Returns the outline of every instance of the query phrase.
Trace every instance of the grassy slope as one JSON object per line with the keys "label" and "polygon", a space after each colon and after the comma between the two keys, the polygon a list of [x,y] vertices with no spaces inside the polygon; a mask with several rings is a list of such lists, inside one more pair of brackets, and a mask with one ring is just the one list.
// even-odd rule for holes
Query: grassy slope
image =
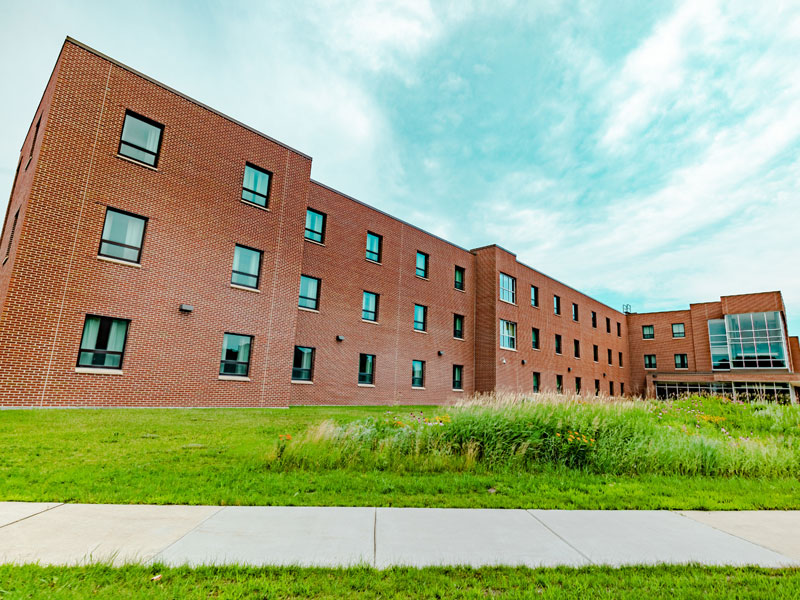
{"label": "grassy slope", "polygon": [[800,509],[800,482],[793,478],[771,479],[693,477],[650,475],[635,477],[593,475],[574,470],[549,468],[537,473],[489,472],[420,474],[358,469],[269,471],[264,466],[280,434],[298,435],[311,425],[330,418],[342,423],[370,416],[383,416],[385,407],[309,408],[282,410],[234,409],[156,410],[92,410],[0,411],[0,500],[136,503],[339,505],[566,508]]}
{"label": "grassy slope", "polygon": [[[126,567],[117,569],[101,566],[74,568],[0,566],[0,596],[5,600],[45,597],[52,600],[75,598],[117,599],[122,598],[304,598],[326,599],[367,598],[579,598],[635,599],[644,598],[671,598],[711,600],[721,598],[765,598],[779,600],[800,597],[800,571],[795,569],[775,570],[748,568],[658,567],[558,569],[488,568],[475,570],[462,568],[395,569],[384,571],[361,568],[343,570],[282,568],[253,569],[237,568],[164,569],[159,567]],[[154,583],[151,579],[158,572],[163,577]]]}

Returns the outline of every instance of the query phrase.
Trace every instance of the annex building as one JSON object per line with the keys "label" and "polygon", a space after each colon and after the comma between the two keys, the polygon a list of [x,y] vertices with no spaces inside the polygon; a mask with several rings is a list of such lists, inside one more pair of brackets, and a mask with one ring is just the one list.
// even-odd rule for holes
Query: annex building
{"label": "annex building", "polygon": [[0,406],[287,406],[297,404],[348,404],[437,403],[471,392],[561,390],[586,394],[667,396],[689,391],[711,391],[744,398],[794,399],[800,388],[800,349],[797,337],[789,337],[780,291],[730,296],[677,311],[640,314],[620,312],[519,262],[514,254],[495,244],[468,251],[310,179],[311,158],[67,37],[24,142],[0,241]]}

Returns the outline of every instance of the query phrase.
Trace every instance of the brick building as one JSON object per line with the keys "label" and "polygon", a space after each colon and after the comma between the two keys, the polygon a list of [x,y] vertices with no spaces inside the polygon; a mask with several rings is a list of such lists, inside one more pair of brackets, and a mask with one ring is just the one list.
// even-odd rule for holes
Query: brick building
{"label": "brick building", "polygon": [[723,297],[720,302],[691,305],[688,311],[641,314],[621,313],[517,261],[515,255],[496,245],[466,250],[310,179],[311,158],[68,38],[65,42],[21,150],[2,235],[3,262],[0,268],[0,406],[287,406],[293,404],[438,403],[473,391],[559,389],[583,393],[665,395],[695,390],[789,398],[800,384],[800,351],[796,337],[788,337],[780,292]]}

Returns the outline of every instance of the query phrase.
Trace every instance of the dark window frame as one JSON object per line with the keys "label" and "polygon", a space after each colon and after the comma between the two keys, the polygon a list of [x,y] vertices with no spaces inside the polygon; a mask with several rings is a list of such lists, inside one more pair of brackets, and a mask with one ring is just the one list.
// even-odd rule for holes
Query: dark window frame
{"label": "dark window frame", "polygon": [[593,346],[593,361],[595,362],[599,362],[599,346],[595,344]]}
{"label": "dark window frame", "polygon": [[[378,321],[379,308],[380,298],[380,294],[366,290],[363,290],[362,297],[362,320],[377,323]],[[370,294],[375,297],[375,307],[374,311],[370,311],[364,307],[365,301],[367,294]],[[369,318],[366,316],[368,313],[372,313],[373,318]]]}
{"label": "dark window frame", "polygon": [[591,314],[591,318],[592,328],[597,328],[597,315],[596,311],[592,311]]}
{"label": "dark window frame", "polygon": [[[298,308],[309,310],[313,310],[318,311],[319,309],[321,294],[321,279],[303,274],[301,274],[300,288],[298,292]],[[315,280],[317,283],[316,296],[317,297],[313,298],[314,302],[314,306],[313,308],[306,306],[301,305],[300,301],[304,299],[308,300],[312,297],[302,296],[302,277]]]}
{"label": "dark window frame", "polygon": [[554,348],[555,354],[559,355],[563,355],[563,345],[562,336],[559,334],[555,334],[554,341]]}
{"label": "dark window frame", "polygon": [[[414,331],[427,331],[427,317],[428,307],[425,305],[416,304],[415,302],[414,307]],[[423,310],[423,321],[417,321],[417,307],[421,307]],[[418,328],[417,326],[418,322],[422,324],[422,328]]]}
{"label": "dark window frame", "polygon": [[[684,369],[688,369],[688,353],[675,353],[674,356],[675,368],[683,370]],[[678,357],[682,357],[681,365],[678,364]]]}
{"label": "dark window frame", "polygon": [[[122,156],[129,160],[136,162],[136,163],[157,169],[160,158],[160,153],[163,143],[165,128],[164,124],[158,122],[133,111],[129,109],[126,109],[119,136],[118,155]],[[158,145],[155,153],[149,150],[132,143],[122,140],[126,119],[129,115],[160,130]],[[123,144],[154,156],[154,161],[152,165],[139,159],[135,158],[123,153],[122,148]]]}
{"label": "dark window frame", "polygon": [[540,332],[539,328],[532,327],[531,329],[532,349],[537,350],[541,350],[541,341]]}
{"label": "dark window frame", "polygon": [[[453,364],[453,373],[452,390],[459,391],[463,391],[463,365]],[[458,377],[455,376],[458,372]]]}
{"label": "dark window frame", "polygon": [[[258,166],[248,161],[245,161],[245,166],[242,172],[242,180],[240,198],[241,201],[261,208],[268,209],[270,205],[271,191],[274,173],[268,170]],[[244,184],[247,166],[268,176],[267,190],[265,195],[245,187],[245,184]],[[252,201],[243,197],[245,191],[255,195],[256,196],[264,198],[264,205]]]}
{"label": "dark window frame", "polygon": [[[642,339],[655,339],[654,325],[642,325]],[[650,331],[648,335],[645,330],[646,328],[650,328]]]}
{"label": "dark window frame", "polygon": [[[376,362],[376,355],[365,353],[359,353],[358,380],[358,385],[374,385]],[[362,370],[362,357],[371,357],[371,371]]]}
{"label": "dark window frame", "polygon": [[534,307],[539,308],[539,291],[538,286],[531,284],[531,306]]}
{"label": "dark window frame", "polygon": [[611,332],[611,321],[609,317],[606,317],[606,332],[610,334]]}
{"label": "dark window frame", "polygon": [[[220,364],[219,375],[233,377],[249,377],[249,370],[254,348],[253,342],[254,336],[252,335],[238,333],[226,331],[227,332],[223,332],[223,349],[224,351],[225,335],[231,335],[250,338],[250,351],[248,357],[248,361],[237,361],[222,359],[220,359]],[[223,365],[227,363],[230,364],[246,364],[245,374],[223,373]]]}
{"label": "dark window frame", "polygon": [[[424,252],[417,250],[415,256],[415,275],[420,278],[425,279],[429,279],[430,265],[430,255]],[[422,276],[420,273],[420,269],[417,263],[420,255],[424,257],[424,270]]]}
{"label": "dark window frame", "polygon": [[556,374],[556,389],[557,393],[562,393],[563,391],[563,375],[559,374]]}
{"label": "dark window frame", "polygon": [[[377,264],[382,264],[382,248],[383,236],[368,230],[367,233],[365,247],[365,256],[367,260],[373,262]],[[374,236],[378,241],[378,249],[377,253],[369,249],[369,245],[368,244],[370,236]],[[377,254],[377,258],[372,258],[369,254]]]}
{"label": "dark window frame", "polygon": [[[657,361],[656,354],[644,354],[644,369],[657,369]],[[647,364],[650,362],[649,358],[652,358],[652,367]]]}
{"label": "dark window frame", "polygon": [[[76,368],[83,368],[106,369],[113,370],[120,370],[123,368],[125,352],[130,331],[131,319],[120,318],[116,317],[110,317],[93,313],[86,313],[84,317],[84,321],[80,336],[79,345],[79,350],[76,362]],[[101,319],[101,325],[103,320],[114,321],[123,321],[127,323],[125,335],[125,339],[123,343],[122,352],[91,349],[83,349],[81,345],[87,319],[91,317],[95,317]],[[120,355],[119,366],[90,365],[80,364],[81,353],[85,352],[96,354],[115,354]]]}
{"label": "dark window frame", "polygon": [[613,356],[612,349],[608,348],[610,349],[607,349],[607,361],[609,366],[613,366]]}
{"label": "dark window frame", "polygon": [[[40,128],[42,116],[40,113],[35,126],[34,134],[29,152],[29,156],[26,165],[25,170],[27,170],[32,160]],[[13,185],[12,190],[13,192]]]}
{"label": "dark window frame", "polygon": [[[672,334],[672,338],[675,339],[681,339],[686,337],[685,327],[685,323],[673,323],[671,324]],[[679,335],[676,335],[676,331],[675,330],[676,325],[680,325],[682,329],[682,330]]]}
{"label": "dark window frame", "polygon": [[616,322],[616,326],[617,334],[618,337],[621,337],[621,324],[620,322]]}
{"label": "dark window frame", "polygon": [[573,357],[576,359],[581,359],[580,341],[581,340],[575,339],[573,341]]}
{"label": "dark window frame", "polygon": [[8,242],[7,243],[6,252],[3,263],[7,261],[10,255],[12,245],[16,229],[18,224],[18,220],[21,209],[21,206],[16,210],[9,236]]}
{"label": "dark window frame", "polygon": [[[292,368],[291,381],[306,381],[313,382],[315,362],[315,347],[308,347],[295,345],[294,348]],[[298,350],[311,350],[311,365],[309,368],[297,367],[295,366]],[[308,378],[302,378],[296,377],[296,373],[308,372]]]}
{"label": "dark window frame", "polygon": [[[464,327],[465,319],[464,315],[454,313],[453,330],[453,338],[463,340],[464,338]],[[456,327],[460,319],[461,328]]]}
{"label": "dark window frame", "polygon": [[573,302],[572,305],[572,320],[575,322],[579,322],[579,308],[578,304]]}
{"label": "dark window frame", "polygon": [[533,393],[539,393],[541,388],[541,372],[532,372],[532,389]]}
{"label": "dark window frame", "polygon": [[[322,231],[318,232],[305,226],[304,239],[319,244],[324,244],[326,231],[327,218],[327,214],[307,206],[306,214],[310,212],[322,217]],[[319,235],[321,239],[317,240],[309,237],[309,232],[315,235]]]}
{"label": "dark window frame", "polygon": [[234,261],[235,259],[236,247],[240,247],[252,251],[259,253],[258,271],[256,275],[256,286],[250,286],[246,284],[238,283],[234,283],[233,278],[234,274],[238,274],[250,277],[254,277],[253,274],[241,271],[237,271],[231,268],[231,284],[236,286],[245,287],[249,289],[259,289],[261,272],[263,260],[263,251],[241,244],[235,244],[234,255]]}
{"label": "dark window frame", "polygon": [[[412,375],[411,388],[424,389],[425,385],[425,379],[426,361],[416,359],[412,359]],[[420,363],[421,367],[421,377],[414,377],[414,363]]]}
{"label": "dark window frame", "polygon": [[[132,264],[141,264],[141,257],[149,220],[149,218],[128,211],[106,206],[106,211],[100,235],[100,242],[97,255]],[[103,232],[108,216],[109,211],[144,220],[144,225],[139,248],[110,240],[103,239]],[[102,249],[104,243],[127,248],[138,250],[137,260],[133,261],[103,253]]]}
{"label": "dark window frame", "polygon": [[562,316],[561,315],[561,297],[558,295],[553,294],[553,301],[554,315]]}
{"label": "dark window frame", "polygon": [[623,364],[623,355],[622,351],[619,351],[618,354],[618,361],[619,365],[618,365],[621,369],[624,365]]}
{"label": "dark window frame", "polygon": [[[466,268],[456,265],[455,264],[454,275],[454,287],[456,290],[465,291]],[[461,281],[459,286],[459,281],[458,276],[459,272],[461,275]]]}

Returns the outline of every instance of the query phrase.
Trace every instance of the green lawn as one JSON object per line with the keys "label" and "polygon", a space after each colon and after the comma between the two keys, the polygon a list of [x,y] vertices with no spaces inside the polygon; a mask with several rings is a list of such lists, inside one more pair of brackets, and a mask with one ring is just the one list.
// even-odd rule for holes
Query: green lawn
{"label": "green lawn", "polygon": [[[771,570],[751,568],[655,567],[552,569],[500,568],[469,569],[457,568],[395,569],[380,571],[367,568],[331,569],[269,568],[261,569],[234,567],[193,569],[131,566],[117,569],[104,566],[73,568],[0,566],[0,598],[7,600],[46,598],[53,600],[72,598],[119,599],[270,598],[292,599],[403,598],[428,599],[542,598],[549,599],[627,599],[656,598],[713,600],[724,598],[781,600],[800,597],[800,572],[796,569]],[[160,573],[160,579],[152,581]]]}
{"label": "green lawn", "polygon": [[[386,407],[299,407],[286,410],[264,409],[207,409],[175,410],[157,409],[0,411],[0,500],[124,503],[243,505],[334,505],[613,509],[800,509],[800,483],[796,476],[760,477],[687,475],[668,473],[612,474],[548,463],[513,469],[479,463],[468,468],[414,470],[408,461],[391,468],[378,464],[340,464],[334,467],[275,465],[279,435],[292,435],[287,447],[302,443],[304,432],[330,418],[341,425],[370,417],[375,421],[386,419]],[[392,407],[394,416],[422,410],[430,417],[443,411],[429,408]],[[716,423],[703,421],[703,427],[719,427]]]}

